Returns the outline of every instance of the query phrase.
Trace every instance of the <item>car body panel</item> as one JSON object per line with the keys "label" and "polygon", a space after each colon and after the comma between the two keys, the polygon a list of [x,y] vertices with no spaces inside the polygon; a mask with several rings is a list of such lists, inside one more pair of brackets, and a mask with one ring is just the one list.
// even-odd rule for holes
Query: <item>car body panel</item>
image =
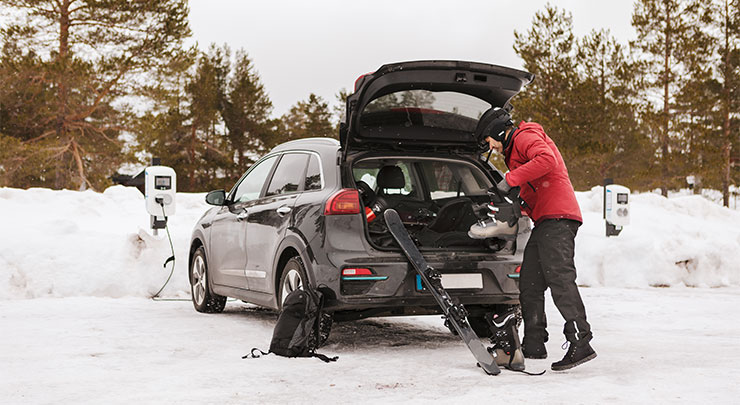
{"label": "car body panel", "polygon": [[[272,291],[273,285],[270,281],[274,279],[273,252],[284,236],[287,228],[291,226],[292,210],[298,194],[290,194],[271,197],[263,200],[261,204],[252,207],[246,220],[247,233],[251,236],[246,247],[246,276],[249,281],[249,290],[268,293]],[[290,211],[284,214],[278,213],[279,209],[289,209]]]}
{"label": "car body panel", "polygon": [[248,245],[246,227],[246,223],[237,217],[249,211],[244,203],[221,207],[215,214],[211,221],[210,232],[211,237],[208,241],[210,253],[209,268],[213,283],[234,286],[240,288],[248,289],[248,282],[244,272],[246,265],[247,253],[246,249]]}

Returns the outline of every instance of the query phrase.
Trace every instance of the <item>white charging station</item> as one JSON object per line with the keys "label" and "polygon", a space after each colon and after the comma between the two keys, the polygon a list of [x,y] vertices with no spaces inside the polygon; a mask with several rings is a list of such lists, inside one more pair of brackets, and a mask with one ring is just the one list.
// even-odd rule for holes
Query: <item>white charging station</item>
{"label": "white charging station", "polygon": [[151,217],[151,227],[156,235],[158,229],[162,229],[166,226],[167,218],[176,213],[176,173],[172,168],[164,166],[150,166],[145,169],[145,199],[146,209]]}
{"label": "white charging station", "polygon": [[614,236],[619,235],[624,226],[630,224],[630,189],[621,185],[613,184],[607,184],[604,188],[604,218],[606,222],[606,236]]}

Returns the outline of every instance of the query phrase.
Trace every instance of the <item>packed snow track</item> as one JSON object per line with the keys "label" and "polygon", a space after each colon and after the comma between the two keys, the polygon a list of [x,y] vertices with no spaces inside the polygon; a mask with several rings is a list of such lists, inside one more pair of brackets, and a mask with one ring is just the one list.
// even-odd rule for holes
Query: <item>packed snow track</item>
{"label": "packed snow track", "polygon": [[[734,403],[740,393],[735,376],[740,375],[740,324],[736,308],[740,307],[739,288],[706,289],[688,288],[613,289],[609,288],[581,288],[595,334],[593,345],[600,357],[570,371],[533,377],[507,371],[496,377],[485,375],[476,365],[466,347],[443,327],[440,317],[382,318],[337,324],[323,353],[340,356],[337,363],[326,364],[314,358],[292,359],[271,355],[257,359],[241,359],[253,347],[267,349],[277,314],[238,302],[229,303],[224,314],[197,314],[189,302],[157,302],[140,298],[51,298],[0,301],[0,316],[3,332],[0,336],[0,398],[5,403],[311,403],[329,400],[344,403],[371,402],[425,402],[436,400],[454,403],[478,403],[495,399],[504,403],[660,403],[675,402]],[[527,360],[528,371],[543,370],[562,356],[562,321],[548,297],[550,342],[546,345],[551,356],[546,360]]]}

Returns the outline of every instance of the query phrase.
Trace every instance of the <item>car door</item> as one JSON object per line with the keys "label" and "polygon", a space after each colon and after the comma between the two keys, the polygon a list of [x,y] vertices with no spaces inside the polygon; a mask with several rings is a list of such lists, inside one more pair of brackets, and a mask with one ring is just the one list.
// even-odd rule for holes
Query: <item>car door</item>
{"label": "car door", "polygon": [[249,289],[248,280],[245,274],[248,253],[247,248],[249,242],[248,237],[246,220],[254,207],[258,205],[266,181],[279,157],[275,154],[260,161],[251,167],[230,193],[228,199],[229,203],[221,208],[216,214],[211,226],[210,249],[209,263],[213,281],[216,284],[243,289]]}
{"label": "car door", "polygon": [[304,187],[304,177],[309,155],[305,153],[288,152],[283,154],[272,175],[260,204],[251,208],[246,222],[248,238],[246,275],[250,290],[268,293],[272,291],[274,286],[273,261],[275,257],[277,248],[285,234],[287,228],[291,225],[293,216],[292,211],[298,196]]}

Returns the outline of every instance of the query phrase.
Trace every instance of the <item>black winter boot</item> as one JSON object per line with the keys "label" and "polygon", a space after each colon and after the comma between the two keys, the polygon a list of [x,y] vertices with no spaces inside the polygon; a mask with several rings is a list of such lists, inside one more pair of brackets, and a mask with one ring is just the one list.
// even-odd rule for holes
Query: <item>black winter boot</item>
{"label": "black winter boot", "polygon": [[598,356],[589,343],[592,337],[590,332],[579,339],[576,339],[575,335],[566,335],[568,348],[566,353],[563,359],[557,362],[553,363],[551,367],[553,371],[561,371],[570,369],[593,359]]}
{"label": "black winter boot", "polygon": [[547,351],[544,343],[541,342],[535,343],[525,340],[522,346],[522,349],[524,357],[530,359],[547,359]]}

